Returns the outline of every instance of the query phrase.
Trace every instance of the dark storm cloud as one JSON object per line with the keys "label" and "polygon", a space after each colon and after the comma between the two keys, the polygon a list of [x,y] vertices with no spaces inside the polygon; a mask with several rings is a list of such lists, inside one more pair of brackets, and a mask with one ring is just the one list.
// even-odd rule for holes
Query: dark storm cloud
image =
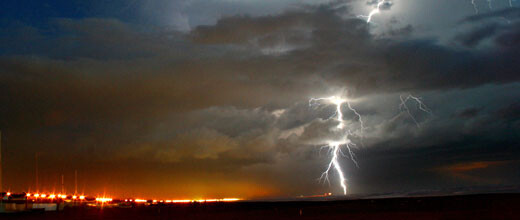
{"label": "dark storm cloud", "polygon": [[[520,10],[516,8],[510,8],[502,10],[468,17],[463,22],[464,25],[471,25],[472,29],[464,33],[458,35],[456,38],[461,44],[467,47],[473,47],[477,46],[486,40],[490,40],[495,46],[499,46],[500,49],[508,50],[510,52],[518,48],[519,44],[518,37],[520,30],[519,24]],[[506,56],[509,52],[505,52]]]}
{"label": "dark storm cloud", "polygon": [[[15,23],[9,24],[9,34],[3,35],[1,39],[5,44],[2,45],[2,49],[10,54],[24,55],[26,54],[46,56],[59,59],[86,58],[105,60],[116,59],[127,59],[145,57],[159,54],[173,56],[178,55],[180,51],[194,49],[183,42],[183,38],[178,31],[128,24],[115,19],[88,18],[80,19],[58,18],[49,19],[49,29],[41,29],[28,26],[22,23]],[[17,42],[14,45],[9,42]]]}
{"label": "dark storm cloud", "polygon": [[[517,63],[512,60],[517,54],[515,39],[515,31],[498,32],[499,27],[491,25],[485,30],[481,28],[458,37],[467,46],[477,45],[483,38],[494,38],[501,47],[477,51],[469,51],[450,47],[431,40],[410,39],[398,40],[375,38],[369,31],[366,23],[358,19],[342,19],[336,11],[329,8],[318,8],[305,12],[290,12],[282,15],[256,18],[230,17],[221,20],[214,26],[196,28],[193,32],[193,39],[198,42],[221,44],[243,45],[257,38],[279,34],[282,29],[286,32],[292,29],[299,31],[303,29],[311,33],[307,40],[309,47],[296,49],[287,53],[284,58],[303,68],[299,74],[318,71],[325,80],[337,82],[361,93],[372,92],[379,90],[394,91],[473,87],[490,83],[504,83],[519,80],[518,75],[514,70],[518,68]],[[291,45],[291,41],[287,40],[281,43]],[[497,34],[489,30],[496,30]]]}
{"label": "dark storm cloud", "polygon": [[[514,19],[510,25],[483,26],[489,29],[472,28],[452,40],[466,47],[454,47],[431,38],[413,37],[414,27],[407,25],[379,35],[372,33],[370,24],[354,17],[349,7],[336,2],[319,6],[307,6],[268,16],[235,15],[221,18],[215,24],[195,27],[188,34],[165,28],[128,23],[112,18],[53,18],[45,29],[20,23],[11,24],[9,33],[1,35],[0,80],[0,123],[7,145],[17,149],[8,152],[7,163],[14,164],[21,158],[32,158],[34,152],[40,152],[49,170],[63,166],[80,168],[93,177],[116,175],[125,181],[133,179],[133,171],[145,183],[161,182],[162,190],[178,177],[184,185],[218,180],[221,186],[229,185],[251,196],[270,194],[291,195],[307,192],[321,193],[329,187],[314,183],[329,159],[320,155],[319,147],[326,140],[338,137],[330,128],[338,124],[330,117],[334,111],[334,106],[308,107],[308,98],[333,95],[347,87],[354,100],[353,104],[367,119],[363,143],[357,146],[362,170],[357,170],[348,162],[344,162],[348,171],[353,174],[352,183],[361,192],[380,187],[379,191],[398,189],[407,179],[420,176],[420,181],[403,185],[416,188],[432,179],[430,170],[459,162],[512,160],[517,154],[518,104],[510,104],[518,89],[518,25]],[[431,116],[411,108],[420,124],[419,128],[407,114],[398,112],[398,92],[424,92],[435,113]],[[359,126],[352,113],[344,112],[348,126]],[[485,48],[477,47],[487,39],[495,43]],[[455,91],[467,91],[472,88],[471,92],[459,94],[446,94]],[[470,18],[471,22],[480,23],[484,18]],[[246,193],[249,186],[258,191]],[[388,179],[384,185],[381,178]]]}
{"label": "dark storm cloud", "polygon": [[[353,168],[351,172],[356,174],[356,178],[352,178],[352,185],[367,191],[378,192],[408,192],[402,189],[433,190],[445,191],[456,186],[464,189],[468,186],[485,186],[494,185],[495,189],[500,189],[500,184],[507,185],[514,184],[514,180],[520,179],[519,174],[514,172],[520,165],[517,159],[518,150],[514,147],[515,143],[493,142],[470,142],[461,140],[452,142],[446,142],[440,145],[422,146],[418,148],[392,148],[388,147],[366,149],[357,151],[358,158],[363,158],[359,170]],[[383,181],[383,183],[375,185],[374,181]],[[464,157],[461,152],[467,152]],[[474,165],[481,165],[480,168]]]}
{"label": "dark storm cloud", "polygon": [[494,24],[490,25],[488,25],[483,27],[479,27],[479,28],[470,32],[457,36],[457,40],[459,40],[464,46],[468,47],[472,47],[476,46],[482,41],[491,37],[495,36],[497,31],[500,29],[498,25]]}
{"label": "dark storm cloud", "polygon": [[228,43],[233,44],[237,44],[246,43],[256,37],[279,33],[282,34],[286,31],[290,34],[291,29],[304,29],[309,27],[309,22],[313,21],[313,14],[297,11],[292,12],[288,12],[278,16],[271,16],[258,18],[247,16],[241,16],[225,17],[221,19],[214,25],[209,25],[199,26],[191,32],[192,37],[196,43],[219,44],[224,44]]}
{"label": "dark storm cloud", "polygon": [[481,110],[482,109],[474,108],[467,108],[457,114],[457,116],[464,118],[472,118],[478,115]]}
{"label": "dark storm cloud", "polygon": [[487,13],[475,14],[477,15],[468,16],[467,18],[463,19],[463,22],[479,22],[491,19],[498,19],[496,18],[503,19],[501,18],[510,19],[516,19],[520,17],[520,10],[517,8],[507,8],[502,10],[492,11]]}
{"label": "dark storm cloud", "polygon": [[516,103],[511,103],[511,104],[507,106],[502,108],[496,112],[496,115],[500,118],[501,118],[510,122],[515,122],[520,120],[520,102],[514,102]]}
{"label": "dark storm cloud", "polygon": [[406,26],[401,28],[392,28],[382,34],[386,37],[396,38],[399,37],[409,37],[414,31],[414,30],[413,26],[409,25]]}
{"label": "dark storm cloud", "polygon": [[[516,53],[515,32],[510,31],[495,38],[504,46],[498,51],[494,49],[471,52],[449,48],[431,40],[407,40],[377,39],[369,33],[367,24],[358,19],[342,19],[335,10],[324,7],[320,7],[299,11],[291,11],[277,16],[259,17],[229,17],[221,19],[216,25],[196,28],[190,35],[194,42],[208,45],[203,47],[189,44],[179,33],[156,30],[140,30],[115,20],[87,19],[78,21],[63,19],[55,21],[66,34],[56,39],[60,47],[52,46],[58,57],[81,57],[99,59],[112,59],[165,56],[164,61],[171,59],[191,60],[192,56],[219,56],[218,64],[194,61],[193,65],[202,66],[191,72],[202,75],[208,69],[222,69],[222,72],[239,77],[248,77],[249,83],[256,84],[274,80],[271,84],[275,87],[281,87],[285,90],[296,90],[307,85],[295,81],[301,79],[316,78],[314,74],[319,73],[317,80],[345,86],[362,94],[377,91],[404,91],[445,88],[472,87],[490,83],[501,83],[518,80],[518,75],[513,70],[518,67],[512,60]],[[260,55],[249,54],[231,49],[226,49],[226,45],[243,45],[254,44]],[[478,33],[486,33],[486,37],[491,37],[488,31],[479,31],[475,34],[469,34],[464,38],[467,45],[478,43],[482,37],[478,37]],[[260,54],[267,51],[284,56],[279,58]],[[228,53],[216,52],[208,44],[216,45]],[[258,66],[270,66],[269,71],[258,71]],[[254,61],[244,60],[239,57],[251,57]],[[232,70],[236,67],[244,71]],[[29,41],[25,43],[39,43]]]}

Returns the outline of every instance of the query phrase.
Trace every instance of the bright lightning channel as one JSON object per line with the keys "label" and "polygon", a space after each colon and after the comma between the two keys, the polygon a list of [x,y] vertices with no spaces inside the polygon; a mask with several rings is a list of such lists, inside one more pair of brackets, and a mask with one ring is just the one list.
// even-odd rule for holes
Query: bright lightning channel
{"label": "bright lightning channel", "polygon": [[338,124],[336,127],[337,131],[344,132],[344,134],[339,140],[333,141],[327,141],[327,145],[323,146],[329,148],[331,155],[331,159],[326,169],[320,177],[320,180],[326,181],[330,183],[329,178],[329,174],[331,169],[335,169],[338,174],[341,186],[345,195],[347,194],[347,186],[346,179],[341,167],[338,159],[340,154],[345,156],[340,148],[343,146],[346,148],[350,156],[350,158],[357,167],[359,167],[354,154],[350,148],[356,145],[349,139],[349,135],[354,134],[348,129],[344,131],[345,127],[345,122],[343,118],[342,106],[346,104],[349,110],[350,110],[356,115],[362,132],[364,127],[362,119],[360,114],[353,108],[348,100],[340,97],[334,96],[324,98],[313,98],[309,100],[309,104],[311,107],[315,105],[320,105],[321,102],[325,102],[336,106],[336,111],[331,117],[336,116],[335,120],[337,120]]}
{"label": "bright lightning channel", "polygon": [[370,23],[372,19],[373,16],[380,13],[381,9],[381,7],[385,4],[390,4],[393,2],[386,0],[379,0],[375,8],[373,10],[372,9],[368,15],[358,15],[359,18],[365,18],[367,23]]}

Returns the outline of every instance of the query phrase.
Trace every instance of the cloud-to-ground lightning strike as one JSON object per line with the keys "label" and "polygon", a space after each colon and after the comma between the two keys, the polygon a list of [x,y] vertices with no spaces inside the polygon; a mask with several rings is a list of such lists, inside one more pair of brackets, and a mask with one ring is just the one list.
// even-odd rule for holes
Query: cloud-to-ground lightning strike
{"label": "cloud-to-ground lightning strike", "polygon": [[382,5],[383,7],[385,3],[386,4],[391,4],[391,1],[385,0],[379,0],[376,5],[376,8],[372,9],[368,15],[358,15],[359,18],[365,18],[367,23],[370,23],[372,19],[373,16],[380,13]]}
{"label": "cloud-to-ground lightning strike", "polygon": [[337,172],[340,180],[340,184],[342,188],[345,195],[347,194],[347,186],[346,179],[338,160],[340,154],[344,155],[341,149],[342,146],[346,147],[353,163],[358,167],[358,163],[355,159],[355,155],[350,148],[356,145],[349,139],[349,135],[353,135],[352,134],[351,130],[347,129],[345,131],[345,122],[343,118],[342,107],[345,103],[349,109],[356,115],[357,119],[360,124],[361,132],[364,127],[362,119],[360,114],[353,108],[348,100],[335,96],[331,97],[323,98],[314,98],[310,99],[309,104],[312,108],[313,105],[318,105],[322,102],[326,102],[332,104],[336,106],[336,111],[331,117],[331,118],[335,116],[338,123],[335,129],[336,129],[340,132],[344,132],[344,133],[339,140],[327,141],[327,145],[323,146],[329,148],[331,155],[331,159],[326,170],[322,174],[320,178],[330,183],[328,175],[331,169],[334,168]]}
{"label": "cloud-to-ground lightning strike", "polygon": [[[329,176],[331,169],[334,169],[338,173],[340,184],[345,195],[347,194],[347,185],[345,176],[339,162],[339,156],[341,155],[345,156],[342,151],[342,147],[346,147],[350,158],[355,165],[359,167],[358,163],[355,158],[355,155],[352,150],[352,147],[356,146],[350,138],[353,134],[352,130],[346,127],[345,121],[343,118],[343,113],[342,106],[346,105],[348,109],[356,115],[360,128],[362,134],[364,127],[364,123],[360,114],[352,106],[348,99],[346,99],[336,96],[330,96],[332,97],[320,98],[311,98],[309,101],[309,107],[319,105],[323,102],[335,105],[335,113],[329,118],[334,118],[338,123],[334,129],[338,132],[342,133],[341,137],[337,140],[326,140],[326,145],[322,146],[329,149],[331,156],[330,162],[328,164],[327,168],[319,178],[330,183]],[[427,113],[433,115],[432,111],[424,104],[420,98],[410,94],[406,96],[400,96],[400,100],[401,102],[399,106],[400,110],[405,112],[409,115],[418,128],[420,124],[416,119],[411,112],[407,104],[409,102],[415,102],[418,109]]]}
{"label": "cloud-to-ground lightning strike", "polygon": [[409,101],[415,101],[418,109],[427,113],[431,115],[433,115],[432,111],[425,105],[419,97],[416,97],[410,94],[409,95],[403,98],[403,97],[404,96],[400,95],[401,105],[400,103],[399,107],[401,111],[405,111],[411,118],[413,120],[417,127],[420,127],[420,125],[418,121],[416,119],[411,113],[406,103]]}

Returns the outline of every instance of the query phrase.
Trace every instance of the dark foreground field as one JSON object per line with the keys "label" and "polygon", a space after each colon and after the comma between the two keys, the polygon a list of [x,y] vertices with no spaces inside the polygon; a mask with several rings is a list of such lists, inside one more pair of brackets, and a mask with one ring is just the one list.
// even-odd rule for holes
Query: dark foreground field
{"label": "dark foreground field", "polygon": [[491,194],[487,195],[473,195],[434,197],[374,199],[311,202],[307,201],[295,202],[248,202],[208,204],[189,204],[169,206],[156,206],[125,208],[89,208],[85,207],[69,208],[61,212],[34,213],[0,214],[0,219],[36,219],[40,220],[49,219],[55,220],[76,219],[114,219],[118,220],[139,219],[273,219],[386,219],[520,219],[520,194]]}

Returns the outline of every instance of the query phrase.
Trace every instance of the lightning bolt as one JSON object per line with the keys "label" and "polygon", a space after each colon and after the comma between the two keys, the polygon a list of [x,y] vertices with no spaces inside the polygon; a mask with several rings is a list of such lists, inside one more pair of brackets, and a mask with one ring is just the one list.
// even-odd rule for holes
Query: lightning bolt
{"label": "lightning bolt", "polygon": [[492,4],[492,0],[487,0],[489,9],[492,10],[493,9]]}
{"label": "lightning bolt", "polygon": [[335,169],[338,174],[340,183],[341,186],[345,195],[347,194],[347,186],[346,179],[339,162],[339,155],[344,155],[341,149],[344,146],[347,150],[350,158],[357,167],[359,167],[354,154],[351,148],[356,145],[350,140],[349,136],[353,135],[352,131],[348,129],[344,131],[346,125],[343,116],[342,107],[345,103],[349,110],[353,112],[356,116],[362,132],[364,128],[364,124],[362,120],[361,115],[353,108],[348,100],[340,97],[334,96],[324,98],[313,98],[309,100],[309,106],[320,105],[321,102],[327,102],[328,104],[332,104],[336,106],[336,111],[331,117],[336,116],[335,120],[339,122],[335,129],[339,131],[344,132],[344,134],[339,141],[328,141],[324,147],[328,148],[331,155],[331,159],[326,169],[320,177],[320,180],[326,181],[330,183],[329,178],[329,174],[331,171],[331,169]]}
{"label": "lightning bolt", "polygon": [[[478,6],[476,2],[476,0],[471,0],[471,4],[473,5],[475,12],[475,14],[478,14],[479,13]],[[493,10],[493,0],[486,0],[487,2],[487,3],[489,10]],[[513,8],[513,0],[508,0],[509,7]]]}
{"label": "lightning bolt", "polygon": [[[356,17],[366,19],[366,23],[371,23],[373,16],[377,15],[377,14],[381,13],[381,7],[382,7],[386,4],[392,4],[392,2],[388,0],[378,0],[376,5],[375,8],[370,11],[368,15],[359,15]],[[477,3],[476,0],[471,0],[471,3],[475,11],[475,15],[479,13],[479,8]],[[489,10],[493,10],[493,0],[486,0]],[[513,4],[513,0],[508,0],[509,7],[514,7]]]}
{"label": "lightning bolt", "polygon": [[418,109],[431,115],[433,115],[432,111],[423,103],[420,97],[416,97],[410,94],[409,95],[403,98],[403,97],[404,96],[400,95],[401,104],[399,106],[400,110],[406,112],[412,119],[418,128],[420,125],[418,121],[416,119],[411,113],[409,108],[408,107],[407,102],[410,101],[415,102],[417,106]]}
{"label": "lightning bolt", "polygon": [[478,14],[479,12],[478,7],[475,1],[476,0],[471,0],[471,4],[473,5],[475,12],[475,14]]}
{"label": "lightning bolt", "polygon": [[373,10],[372,9],[368,15],[359,15],[356,17],[361,18],[367,19],[366,20],[366,22],[369,23],[371,22],[373,16],[380,13],[381,10],[380,10],[383,5],[387,3],[391,3],[391,1],[385,0],[378,0],[378,3],[377,3],[375,8]]}

